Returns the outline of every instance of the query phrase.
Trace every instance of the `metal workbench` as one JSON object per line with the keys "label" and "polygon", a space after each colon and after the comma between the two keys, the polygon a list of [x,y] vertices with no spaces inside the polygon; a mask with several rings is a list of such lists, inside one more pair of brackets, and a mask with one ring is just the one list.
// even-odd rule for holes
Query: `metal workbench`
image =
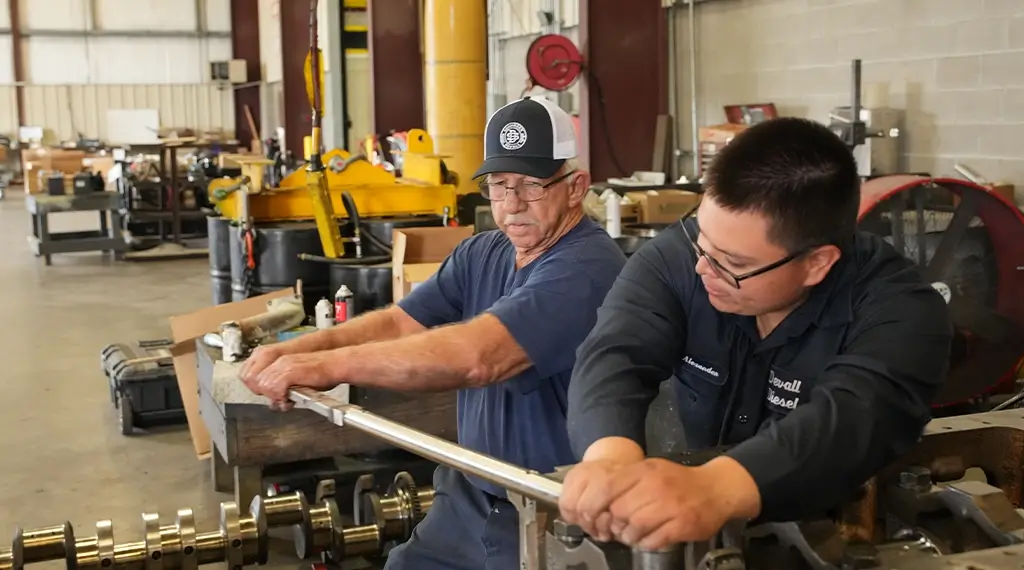
{"label": "metal workbench", "polygon": [[[264,470],[274,465],[344,456],[366,455],[395,449],[386,442],[356,429],[338,428],[324,423],[323,418],[308,410],[297,409],[284,413],[273,411],[262,405],[244,404],[224,404],[216,401],[212,395],[214,361],[220,358],[220,351],[197,340],[198,384],[200,414],[211,435],[211,472],[214,489],[220,492],[233,492],[238,505],[249,505],[253,497],[264,492]],[[350,392],[350,402],[388,418],[451,441],[457,441],[455,392],[429,393],[403,393],[353,387]]]}
{"label": "metal workbench", "polygon": [[[44,256],[46,265],[51,265],[51,254],[58,253],[97,251],[112,251],[118,260],[128,248],[127,244],[121,237],[122,217],[119,210],[120,205],[119,196],[116,192],[97,192],[89,194],[64,195],[26,194],[25,200],[26,208],[32,218],[32,235],[28,237],[29,245],[35,256]],[[49,228],[49,215],[64,212],[84,212],[93,211],[98,212],[99,220],[99,230],[52,233]]]}

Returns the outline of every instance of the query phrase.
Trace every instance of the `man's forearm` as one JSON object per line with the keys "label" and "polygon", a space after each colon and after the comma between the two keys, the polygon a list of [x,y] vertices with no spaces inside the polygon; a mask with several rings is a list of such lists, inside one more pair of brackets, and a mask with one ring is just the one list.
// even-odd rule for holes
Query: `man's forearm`
{"label": "man's forearm", "polygon": [[397,308],[393,306],[387,308],[370,312],[328,329],[300,336],[280,344],[281,348],[291,353],[304,353],[331,350],[363,343],[385,341],[401,337],[405,332],[396,317]]}
{"label": "man's forearm", "polygon": [[527,369],[531,364],[528,357],[509,335],[507,331],[495,317],[486,315],[467,323],[436,328],[421,334],[412,335],[388,342],[361,344],[334,350],[329,360],[331,368],[325,372],[331,379],[333,384],[348,383],[359,386],[406,391],[439,391],[480,386],[504,380]]}
{"label": "man's forearm", "polygon": [[624,463],[630,463],[643,460],[645,456],[643,448],[633,440],[624,437],[610,436],[596,441],[588,447],[581,461],[607,460]]}

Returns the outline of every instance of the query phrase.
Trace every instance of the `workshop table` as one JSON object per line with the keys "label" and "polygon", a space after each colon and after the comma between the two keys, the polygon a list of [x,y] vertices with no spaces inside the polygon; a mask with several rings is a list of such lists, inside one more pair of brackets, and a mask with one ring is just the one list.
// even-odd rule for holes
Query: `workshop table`
{"label": "workshop table", "polygon": [[[113,251],[116,259],[121,259],[129,245],[120,237],[122,218],[120,211],[120,198],[117,192],[103,192],[74,195],[25,194],[26,208],[32,217],[32,235],[28,237],[30,248],[36,256],[44,256],[46,265],[51,265],[51,255],[55,253],[83,252],[88,251]],[[99,214],[99,231],[93,230],[52,233],[49,229],[49,215],[64,212],[84,212],[93,210]]]}
{"label": "workshop table", "polygon": [[[236,504],[246,509],[254,497],[263,493],[264,472],[270,466],[288,463],[389,451],[395,448],[386,442],[358,430],[334,426],[321,416],[309,410],[295,409],[284,413],[272,411],[267,406],[250,404],[224,404],[213,399],[213,363],[221,357],[219,349],[207,346],[200,338],[196,343],[197,351],[199,404],[200,414],[211,435],[211,472],[214,489],[220,492],[234,492]],[[456,392],[426,393],[406,393],[351,387],[350,402],[372,412],[422,431],[457,442]]]}

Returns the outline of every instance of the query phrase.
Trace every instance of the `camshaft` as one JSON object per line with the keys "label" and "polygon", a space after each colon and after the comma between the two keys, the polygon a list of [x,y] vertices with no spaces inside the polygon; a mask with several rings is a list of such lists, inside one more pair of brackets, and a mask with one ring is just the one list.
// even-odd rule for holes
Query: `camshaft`
{"label": "camshaft", "polygon": [[320,555],[338,563],[347,557],[378,557],[390,541],[407,541],[415,524],[422,520],[433,501],[434,492],[431,487],[417,487],[408,473],[399,473],[384,498],[364,489],[357,491],[357,525],[345,526],[333,492],[328,491],[311,506],[301,491],[270,497],[256,496],[247,513],[242,513],[234,501],[220,503],[220,529],[203,533],[197,532],[192,509],[179,509],[174,524],[162,526],[158,513],[143,513],[144,537],[142,541],[116,544],[111,520],[97,521],[95,537],[77,538],[70,522],[32,530],[16,530],[11,549],[0,549],[0,570],[22,570],[26,565],[48,561],[64,560],[68,570],[194,570],[201,565],[226,562],[229,570],[240,570],[243,566],[267,564],[268,560],[268,530],[292,526],[296,553],[302,560]]}

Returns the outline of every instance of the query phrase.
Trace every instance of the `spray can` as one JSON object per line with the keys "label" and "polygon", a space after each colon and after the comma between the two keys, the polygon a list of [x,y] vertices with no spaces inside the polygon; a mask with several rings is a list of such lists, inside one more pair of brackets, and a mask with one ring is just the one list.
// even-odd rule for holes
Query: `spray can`
{"label": "spray can", "polygon": [[617,193],[611,190],[611,193],[605,196],[606,230],[611,237],[616,238],[621,236],[621,199]]}
{"label": "spray can", "polygon": [[331,302],[326,297],[317,302],[315,309],[315,325],[317,329],[323,330],[332,327],[334,323],[334,308]]}
{"label": "spray can", "polygon": [[347,321],[352,316],[352,306],[353,292],[345,285],[341,285],[335,295],[334,308],[334,317],[335,323],[341,323]]}

